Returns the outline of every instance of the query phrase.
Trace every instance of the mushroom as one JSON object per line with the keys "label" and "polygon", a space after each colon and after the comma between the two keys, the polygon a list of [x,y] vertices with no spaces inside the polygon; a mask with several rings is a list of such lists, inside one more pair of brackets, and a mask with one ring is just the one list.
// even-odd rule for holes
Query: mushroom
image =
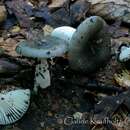
{"label": "mushroom", "polygon": [[37,94],[38,88],[38,87],[42,88],[46,88],[46,87],[50,86],[50,74],[47,61],[47,58],[52,58],[56,57],[61,56],[68,50],[68,44],[63,40],[56,37],[51,36],[48,36],[44,37],[38,41],[30,42],[32,41],[27,41],[27,40],[20,42],[16,48],[16,52],[24,56],[28,57],[37,58],[40,62],[37,66],[36,64],[35,79],[34,88],[34,92],[36,92]]}
{"label": "mushroom", "polygon": [[125,62],[129,60],[130,60],[130,46],[126,44],[122,44],[119,48],[118,50],[119,54],[118,52],[118,57],[117,57],[119,62]]}
{"label": "mushroom", "polygon": [[67,43],[71,44],[70,43],[70,41],[73,35],[76,30],[75,28],[67,26],[61,26],[63,27],[59,27],[53,30],[51,34],[51,36],[55,36],[56,37],[64,40],[68,42]]}
{"label": "mushroom", "polygon": [[28,109],[30,102],[30,90],[28,89],[18,89],[9,91],[3,90],[0,94],[0,125],[6,125],[14,123],[20,119],[21,119]]}
{"label": "mushroom", "polygon": [[79,71],[87,73],[91,73],[97,71],[100,67],[104,65],[104,63],[108,61],[108,60],[111,56],[111,45],[110,36],[108,33],[107,27],[108,27],[104,20],[101,17],[97,16],[93,16],[89,18],[88,18],[82,22],[74,33],[72,37],[70,42],[69,51],[68,55],[71,68],[77,71]]}

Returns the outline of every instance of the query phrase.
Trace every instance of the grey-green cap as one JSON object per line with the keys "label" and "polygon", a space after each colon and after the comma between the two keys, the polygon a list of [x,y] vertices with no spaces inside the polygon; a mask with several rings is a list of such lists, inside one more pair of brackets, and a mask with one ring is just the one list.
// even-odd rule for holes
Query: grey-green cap
{"label": "grey-green cap", "polygon": [[45,38],[38,40],[40,41],[33,41],[31,42],[26,40],[21,42],[17,45],[16,49],[15,49],[18,54],[28,57],[37,58],[50,58],[57,57],[61,56],[68,51],[68,47],[66,41],[62,40],[62,39],[51,36],[46,36],[48,37],[43,37]]}

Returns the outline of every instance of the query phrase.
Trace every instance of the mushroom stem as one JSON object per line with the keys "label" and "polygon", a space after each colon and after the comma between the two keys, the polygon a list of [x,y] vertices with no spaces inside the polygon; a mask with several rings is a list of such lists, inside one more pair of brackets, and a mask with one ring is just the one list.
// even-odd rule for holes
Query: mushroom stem
{"label": "mushroom stem", "polygon": [[53,36],[61,39],[66,41],[69,45],[71,44],[70,41],[73,35],[76,31],[76,29],[72,27],[66,26],[61,26],[63,27],[59,27],[53,30],[51,34],[51,36]]}
{"label": "mushroom stem", "polygon": [[16,48],[16,52],[24,56],[28,57],[37,58],[41,63],[36,66],[35,81],[34,90],[34,94],[37,94],[38,88],[38,87],[42,88],[46,88],[46,87],[50,86],[50,74],[48,69],[47,58],[51,58],[60,57],[67,52],[68,48],[68,46],[67,42],[59,38],[51,36],[45,36],[47,37],[42,36],[44,37],[35,41],[31,41],[25,40],[19,43],[19,44]]}
{"label": "mushroom stem", "polygon": [[50,86],[50,81],[51,83],[50,77],[50,73],[48,68],[48,64],[46,59],[41,59],[41,61],[40,59],[41,63],[37,65],[36,66],[35,76],[34,91],[36,94],[38,91],[38,89],[39,87],[45,89],[43,88],[48,88],[46,87]]}
{"label": "mushroom stem", "polygon": [[74,49],[72,48],[76,49],[81,50],[85,47],[87,46],[87,47],[91,45],[93,43],[88,41],[92,40],[91,41],[96,37],[98,37],[99,34],[106,24],[104,20],[101,18],[97,16],[93,16],[89,18],[88,18],[81,23],[78,27],[76,32],[74,34],[71,40],[71,44],[70,49]]}

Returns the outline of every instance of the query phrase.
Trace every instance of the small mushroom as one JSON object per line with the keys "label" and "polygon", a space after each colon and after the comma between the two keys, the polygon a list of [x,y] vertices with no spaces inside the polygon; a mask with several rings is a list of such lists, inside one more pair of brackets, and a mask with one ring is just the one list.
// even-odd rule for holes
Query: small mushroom
{"label": "small mushroom", "polygon": [[35,77],[34,92],[36,92],[37,94],[38,88],[38,87],[45,88],[49,86],[50,86],[50,74],[47,61],[47,58],[52,58],[56,57],[61,56],[68,50],[68,44],[63,40],[56,37],[50,36],[49,36],[44,37],[44,38],[34,42],[28,41],[27,40],[25,41],[20,42],[16,48],[16,52],[24,56],[28,57],[37,58],[40,62],[36,67]]}
{"label": "small mushroom", "polygon": [[29,89],[23,90],[25,89],[15,89],[17,90],[6,91],[2,91],[0,94],[0,125],[6,125],[14,123],[20,119],[21,119],[28,109],[30,102],[30,91]]}
{"label": "small mushroom", "polygon": [[70,42],[69,51],[68,55],[71,68],[77,71],[79,71],[87,73],[91,73],[96,71],[106,63],[104,62],[107,62],[111,56],[111,45],[110,36],[107,31],[108,27],[104,20],[100,17],[96,16],[91,16],[93,17],[88,18],[81,23],[73,35]]}
{"label": "small mushroom", "polygon": [[70,44],[70,41],[73,35],[76,30],[77,29],[67,26],[61,26],[63,27],[59,27],[53,30],[51,34],[51,36],[56,36],[54,37],[60,38],[66,41],[68,41],[66,42]]}
{"label": "small mushroom", "polygon": [[126,61],[130,60],[130,46],[127,45],[127,44],[123,44],[119,47],[118,52],[119,52],[118,55],[118,61],[122,62],[126,62]]}

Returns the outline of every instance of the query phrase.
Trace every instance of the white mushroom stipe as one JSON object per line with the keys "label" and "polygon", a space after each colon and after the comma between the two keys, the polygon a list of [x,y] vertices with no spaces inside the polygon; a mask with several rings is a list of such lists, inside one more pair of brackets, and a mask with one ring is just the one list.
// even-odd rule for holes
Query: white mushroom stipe
{"label": "white mushroom stipe", "polygon": [[23,116],[26,112],[29,106],[30,102],[30,91],[29,89],[23,90],[24,89],[20,89],[16,90],[13,90],[8,92],[6,91],[2,91],[0,94],[0,125],[6,125],[14,123],[23,117]]}
{"label": "white mushroom stipe", "polygon": [[48,69],[48,64],[46,59],[41,59],[41,64],[36,65],[35,78],[34,88],[34,92],[37,93],[38,89],[38,87],[43,88],[43,89],[48,87],[48,85],[49,87],[51,83],[49,82],[51,82],[50,77],[50,73]]}
{"label": "white mushroom stipe", "polygon": [[70,43],[70,41],[72,37],[76,30],[75,28],[67,26],[61,26],[63,27],[59,27],[53,30],[51,34],[51,36],[53,36],[64,40],[68,42],[67,43],[71,44]]}
{"label": "white mushroom stipe", "polygon": [[72,37],[69,45],[68,58],[70,65],[70,67],[74,70],[88,74],[94,73],[97,71],[106,64],[111,57],[111,50],[110,43],[111,43],[110,39],[110,35],[108,31],[108,26],[104,20],[101,17],[97,16],[92,16],[86,19],[80,24],[75,32]]}

